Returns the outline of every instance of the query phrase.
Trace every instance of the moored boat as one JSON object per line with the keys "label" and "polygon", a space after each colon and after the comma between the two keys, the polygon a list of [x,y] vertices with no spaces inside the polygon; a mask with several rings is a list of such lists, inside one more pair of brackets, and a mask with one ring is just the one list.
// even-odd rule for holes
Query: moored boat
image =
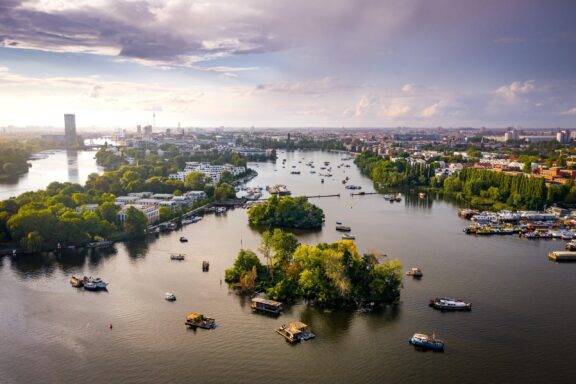
{"label": "moored boat", "polygon": [[94,278],[90,277],[85,280],[83,285],[84,289],[92,291],[105,290],[107,290],[108,283],[104,282],[100,277]]}
{"label": "moored boat", "polygon": [[285,325],[283,324],[280,328],[276,329],[276,332],[285,338],[287,342],[294,343],[299,342],[303,340],[308,340],[313,338],[316,336],[309,329],[307,325],[299,321]]}
{"label": "moored boat", "polygon": [[88,278],[84,276],[83,278],[78,278],[74,276],[72,276],[70,280],[70,284],[74,287],[79,288],[83,287],[84,283],[87,279]]}
{"label": "moored boat", "polygon": [[282,303],[272,300],[256,297],[251,300],[251,307],[253,311],[260,311],[269,313],[274,314],[279,314],[283,310]]}
{"label": "moored boat", "polygon": [[185,325],[186,325],[192,328],[197,328],[210,329],[215,328],[215,319],[206,316],[201,313],[192,312],[187,314],[186,319]]}
{"label": "moored boat", "polygon": [[181,242],[188,242],[188,239],[186,237],[182,236],[179,238],[180,243]]}
{"label": "moored boat", "polygon": [[351,231],[351,227],[343,225],[336,225],[336,228],[334,228],[338,231],[347,232]]}
{"label": "moored boat", "polygon": [[345,240],[354,240],[356,238],[355,235],[349,234],[344,234],[343,236],[342,234],[342,239]]}
{"label": "moored boat", "polygon": [[423,276],[423,274],[421,270],[419,268],[415,267],[414,268],[410,268],[412,269],[406,272],[407,277],[408,276],[411,276],[417,278],[419,278]]}
{"label": "moored boat", "polygon": [[166,292],[165,296],[165,300],[170,301],[175,301],[176,299],[176,298],[175,294],[170,292]]}
{"label": "moored boat", "polygon": [[472,303],[467,303],[461,300],[449,298],[436,298],[430,300],[429,305],[430,307],[441,310],[454,311],[470,311],[472,307]]}
{"label": "moored boat", "polygon": [[444,351],[444,341],[435,338],[434,334],[431,336],[424,334],[419,333],[415,333],[409,340],[410,344],[415,345],[413,346],[429,349],[440,351]]}
{"label": "moored boat", "polygon": [[181,254],[171,254],[170,257],[171,260],[176,260],[181,261],[185,259],[185,255]]}

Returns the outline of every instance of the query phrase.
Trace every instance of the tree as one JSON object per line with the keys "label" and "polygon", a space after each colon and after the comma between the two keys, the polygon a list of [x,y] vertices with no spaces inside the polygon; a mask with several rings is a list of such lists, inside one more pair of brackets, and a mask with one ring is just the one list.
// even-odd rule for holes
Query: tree
{"label": "tree", "polygon": [[37,231],[29,232],[26,237],[22,239],[20,243],[23,249],[27,252],[38,252],[42,250],[42,246],[44,242],[43,238]]}
{"label": "tree", "polygon": [[117,219],[117,214],[119,210],[119,209],[114,203],[110,202],[106,202],[99,205],[96,211],[97,213],[102,219],[106,220],[111,223],[116,223]]}
{"label": "tree", "polygon": [[188,189],[197,191],[202,190],[203,190],[206,184],[206,177],[204,173],[200,172],[190,172],[185,178],[184,184]]}
{"label": "tree", "polygon": [[143,236],[147,227],[148,221],[146,215],[142,212],[134,207],[130,207],[126,210],[124,228],[131,236]]}
{"label": "tree", "polygon": [[171,208],[165,207],[164,206],[159,208],[159,220],[160,222],[164,222],[170,219],[173,215],[172,211],[169,209]]}
{"label": "tree", "polygon": [[214,191],[214,196],[215,200],[219,201],[227,199],[235,198],[236,197],[236,193],[233,187],[230,185],[226,183],[221,183],[223,184],[218,185]]}

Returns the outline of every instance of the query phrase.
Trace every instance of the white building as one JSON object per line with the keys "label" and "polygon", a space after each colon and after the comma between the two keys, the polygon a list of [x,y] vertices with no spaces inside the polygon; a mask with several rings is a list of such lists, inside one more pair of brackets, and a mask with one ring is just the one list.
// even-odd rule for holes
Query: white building
{"label": "white building", "polygon": [[126,219],[126,211],[131,207],[133,207],[145,214],[148,220],[148,224],[156,223],[159,219],[159,210],[153,205],[129,204],[127,204],[122,207],[121,211],[117,214],[117,218],[120,223],[124,223]]}
{"label": "white building", "polygon": [[227,171],[234,176],[238,176],[246,171],[246,167],[240,166],[234,166],[229,164],[221,165],[214,165],[207,163],[187,162],[184,170],[177,173],[169,175],[169,178],[177,180],[184,181],[187,175],[193,172],[199,172],[203,173],[211,179],[213,183],[217,183],[220,180],[222,172]]}

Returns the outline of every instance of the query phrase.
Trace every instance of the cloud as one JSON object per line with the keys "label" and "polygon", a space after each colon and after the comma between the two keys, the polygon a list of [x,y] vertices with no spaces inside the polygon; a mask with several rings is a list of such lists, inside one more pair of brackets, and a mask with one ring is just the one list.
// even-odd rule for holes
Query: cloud
{"label": "cloud", "polygon": [[380,110],[380,115],[384,117],[391,118],[396,118],[408,115],[411,110],[410,106],[397,103],[393,102],[392,104],[388,105],[383,105]]}
{"label": "cloud", "polygon": [[515,101],[519,96],[528,94],[535,91],[535,80],[529,80],[524,82],[518,81],[514,81],[513,83],[499,87],[495,92],[496,95],[508,101]]}
{"label": "cloud", "polygon": [[373,102],[368,95],[363,95],[357,103],[354,116],[357,118],[362,118],[368,115],[371,111],[373,107]]}
{"label": "cloud", "polygon": [[100,92],[103,88],[102,86],[98,85],[94,85],[91,89],[89,95],[90,98],[94,98],[95,99],[99,97],[100,96]]}
{"label": "cloud", "polygon": [[354,87],[344,84],[334,77],[327,76],[317,80],[308,80],[284,82],[280,82],[265,84],[260,84],[256,87],[256,91],[262,91],[282,93],[303,94],[310,94],[314,95],[323,94],[332,94],[343,91],[348,91],[356,87]]}
{"label": "cloud", "polygon": [[412,84],[408,83],[409,84],[406,84],[400,89],[404,92],[409,92],[413,90],[415,86],[416,85]]}
{"label": "cloud", "polygon": [[526,42],[526,39],[518,37],[502,37],[495,39],[493,42],[496,44],[502,44],[506,45],[513,44],[521,44]]}
{"label": "cloud", "polygon": [[563,115],[576,116],[576,107],[569,109],[560,113]]}

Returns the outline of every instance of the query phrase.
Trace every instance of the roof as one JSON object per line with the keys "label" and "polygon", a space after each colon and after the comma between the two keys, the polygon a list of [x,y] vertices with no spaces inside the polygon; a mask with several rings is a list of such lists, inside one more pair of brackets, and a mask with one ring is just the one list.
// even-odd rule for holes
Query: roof
{"label": "roof", "polygon": [[282,303],[272,300],[265,299],[263,298],[257,297],[252,299],[252,302],[262,303],[263,304],[273,306],[281,306],[282,304]]}

